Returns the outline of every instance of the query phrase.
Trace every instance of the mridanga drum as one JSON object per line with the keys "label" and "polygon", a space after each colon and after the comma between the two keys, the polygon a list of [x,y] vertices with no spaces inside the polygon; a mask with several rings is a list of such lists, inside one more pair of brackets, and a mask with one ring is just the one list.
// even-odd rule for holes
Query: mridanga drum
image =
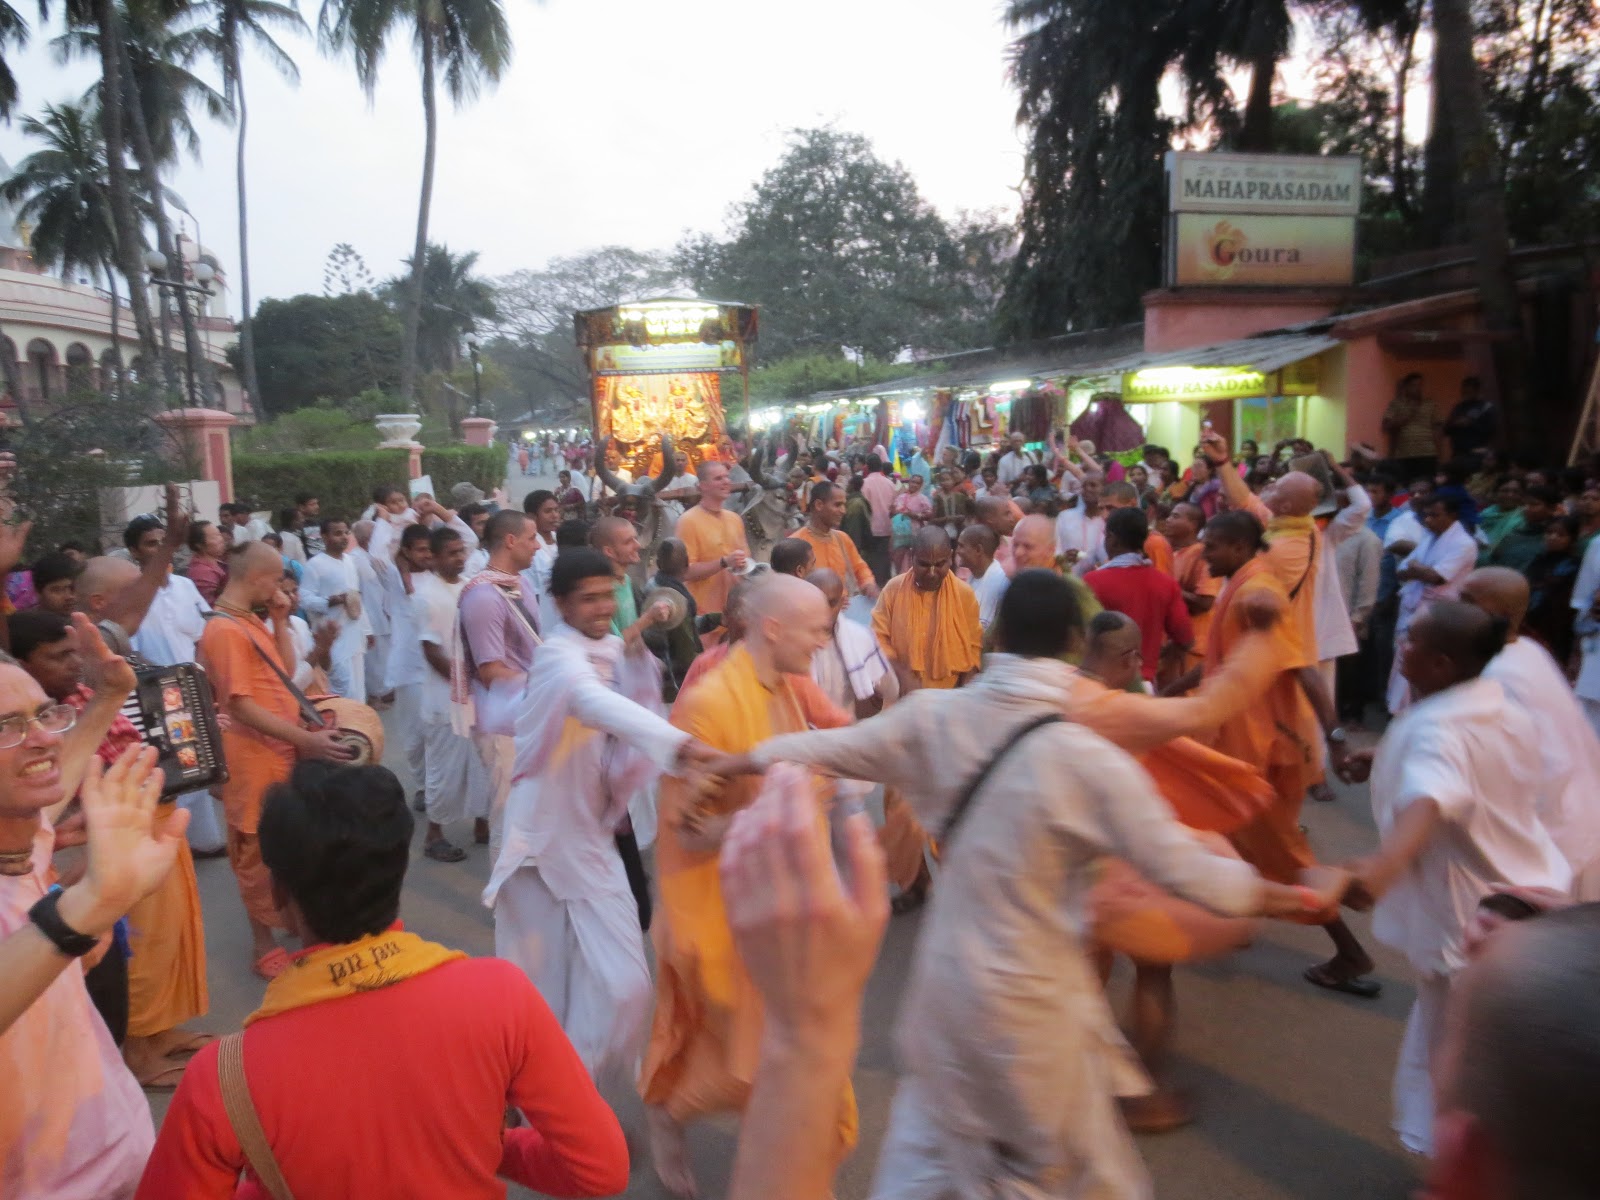
{"label": "mridanga drum", "polygon": [[336,731],[338,742],[355,753],[347,765],[381,765],[384,748],[384,733],[380,717],[369,705],[353,700],[333,695],[321,695],[308,697],[323,725]]}

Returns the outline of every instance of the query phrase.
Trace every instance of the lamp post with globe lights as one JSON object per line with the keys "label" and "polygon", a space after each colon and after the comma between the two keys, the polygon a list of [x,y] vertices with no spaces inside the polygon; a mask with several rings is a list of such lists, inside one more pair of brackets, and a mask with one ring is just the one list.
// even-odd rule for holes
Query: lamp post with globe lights
{"label": "lamp post with globe lights", "polygon": [[481,385],[482,365],[479,354],[482,343],[480,336],[474,331],[468,331],[464,338],[472,362],[474,386],[474,403],[472,413],[473,418],[481,417]]}
{"label": "lamp post with globe lights", "polygon": [[[169,294],[174,295],[187,316],[188,295],[209,298],[214,294],[211,285],[215,279],[215,268],[208,262],[198,259],[189,271],[195,283],[188,283],[182,277],[182,263],[175,278],[167,276],[169,263],[165,255],[157,249],[151,249],[144,254],[143,263],[149,274],[150,282],[161,291],[164,313],[167,306]],[[199,402],[198,385],[193,357],[186,355],[186,376],[188,400],[191,407],[205,407]],[[196,319],[203,317],[203,301],[196,300]]]}

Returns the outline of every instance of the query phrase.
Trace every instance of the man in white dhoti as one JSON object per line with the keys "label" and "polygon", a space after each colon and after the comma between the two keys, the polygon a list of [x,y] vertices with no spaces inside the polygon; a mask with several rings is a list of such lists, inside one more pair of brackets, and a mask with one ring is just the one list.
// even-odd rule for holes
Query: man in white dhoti
{"label": "man in white dhoti", "polygon": [[459,862],[467,857],[466,851],[448,841],[443,827],[471,817],[476,820],[475,839],[486,844],[490,783],[483,761],[471,738],[457,731],[452,721],[450,646],[456,637],[459,600],[466,584],[463,573],[469,549],[457,530],[445,526],[429,533],[431,571],[411,575],[411,612],[427,670],[421,688],[421,722],[424,745],[424,810],[428,820],[423,849],[424,856],[442,862]]}
{"label": "man in white dhoti", "polygon": [[1581,663],[1574,690],[1591,726],[1600,734],[1600,624],[1595,621],[1596,608],[1600,605],[1600,538],[1593,538],[1586,550],[1573,588],[1571,604],[1575,611],[1581,656]]}
{"label": "man in white dhoti", "polygon": [[1328,911],[1348,882],[1343,873],[1314,867],[1306,887],[1266,883],[1243,861],[1215,857],[1181,825],[1135,761],[1099,736],[1061,718],[1074,690],[1075,670],[1060,658],[1080,647],[1084,629],[1074,590],[1053,571],[1019,571],[1001,602],[1002,653],[990,656],[977,680],[962,689],[915,691],[881,716],[845,729],[778,736],[743,757],[708,764],[719,775],[790,761],[899,787],[941,834],[944,853],[896,1036],[904,1069],[872,1193],[878,1198],[1071,1196],[1079,1200],[1149,1198],[1152,1187],[1117,1107],[1117,1097],[1148,1091],[1148,1082],[1119,1031],[1086,948],[1088,898],[1097,858],[1116,854],[1176,893],[1227,915],[1303,915]]}
{"label": "man in white dhoti", "polygon": [[1500,683],[1512,701],[1532,716],[1539,733],[1537,749],[1544,776],[1543,798],[1547,805],[1539,815],[1574,872],[1573,897],[1581,901],[1600,900],[1600,741],[1558,664],[1541,644],[1520,633],[1531,595],[1526,578],[1510,568],[1488,567],[1475,570],[1462,585],[1461,599],[1508,623],[1507,643],[1482,674]]}
{"label": "man in white dhoti", "polygon": [[368,645],[364,658],[366,696],[374,703],[392,698],[393,684],[388,678],[388,663],[391,649],[392,615],[390,609],[387,577],[393,573],[392,560],[383,555],[374,558],[368,550],[374,526],[371,521],[358,521],[350,528],[356,545],[347,549],[346,554],[354,560],[357,570],[363,613],[369,627]]}
{"label": "man in white dhoti", "polygon": [[315,624],[330,620],[339,631],[330,648],[329,686],[338,696],[366,702],[365,657],[370,628],[365,618],[356,559],[350,552],[351,534],[348,524],[342,519],[327,518],[320,522],[325,551],[307,561],[301,584],[301,602]]}
{"label": "man in white dhoti", "polygon": [[1410,625],[1428,602],[1457,598],[1462,583],[1476,564],[1478,549],[1476,542],[1458,522],[1459,504],[1453,497],[1429,497],[1422,511],[1425,536],[1398,566],[1396,578],[1400,584],[1399,607],[1395,636],[1396,652],[1387,691],[1387,707],[1391,714],[1398,714],[1409,702],[1411,693],[1400,667],[1400,648]]}
{"label": "man in white dhoti", "polygon": [[1342,774],[1348,783],[1370,779],[1374,813],[1382,841],[1376,853],[1349,865],[1354,879],[1346,902],[1360,908],[1375,903],[1373,930],[1378,939],[1404,954],[1419,973],[1417,994],[1402,1043],[1394,1081],[1394,1127],[1407,1150],[1430,1155],[1433,1146],[1434,1072],[1444,1009],[1455,976],[1467,965],[1465,934],[1481,900],[1501,885],[1567,890],[1572,872],[1538,815],[1545,802],[1542,762],[1526,751],[1541,735],[1530,715],[1482,672],[1503,648],[1503,629],[1483,610],[1456,600],[1439,600],[1414,619],[1396,658],[1415,699],[1390,725],[1377,749],[1352,754]]}
{"label": "man in white dhoti", "polygon": [[430,669],[423,656],[414,606],[411,601],[415,582],[431,570],[430,530],[421,525],[408,526],[401,535],[392,570],[385,574],[391,622],[391,641],[387,676],[396,696],[390,716],[390,736],[402,745],[415,787],[413,806],[416,811],[425,812],[426,744],[422,722],[422,691]]}
{"label": "man in white dhoti", "polygon": [[[630,647],[610,631],[615,607],[613,563],[596,551],[575,548],[560,555],[550,585],[563,622],[537,650],[516,724],[513,781],[506,809],[504,840],[482,900],[494,910],[496,955],[522,966],[551,1007],[592,1077],[634,1081],[651,1013],[652,986],[635,899],[614,836],[635,797],[661,772],[710,754],[660,715],[659,667],[650,651],[637,641]],[[661,620],[671,611],[660,603]]]}
{"label": "man in white dhoti", "polygon": [[[211,608],[189,579],[172,571],[170,553],[165,554],[166,575],[131,639],[132,650],[152,665],[166,666],[196,661],[196,648]],[[220,853],[225,844],[225,832],[210,791],[201,790],[181,795],[177,802],[191,814],[187,837],[192,850],[205,856]],[[152,517],[141,517],[130,523],[123,538],[133,559],[143,571],[163,555],[164,527]]]}

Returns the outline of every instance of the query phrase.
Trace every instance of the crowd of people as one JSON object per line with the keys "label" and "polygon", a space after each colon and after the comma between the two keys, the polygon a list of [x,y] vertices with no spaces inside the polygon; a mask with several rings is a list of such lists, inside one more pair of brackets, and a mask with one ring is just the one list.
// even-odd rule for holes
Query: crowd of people
{"label": "crowd of people", "polygon": [[[1151,1186],[1129,1132],[1172,1129],[1193,1116],[1164,1073],[1174,1018],[1174,967],[1236,951],[1263,917],[1321,926],[1333,950],[1304,980],[1358,998],[1379,994],[1372,959],[1340,911],[1373,910],[1373,933],[1416,970],[1416,996],[1395,1071],[1395,1129],[1444,1200],[1585,1194],[1600,1169],[1584,1120],[1600,1058],[1592,998],[1600,968],[1600,556],[1600,478],[1467,457],[1332,455],[1299,441],[1233,451],[1209,428],[1184,463],[1154,444],[1124,462],[1064,433],[995,448],[840,446],[773,434],[691,459],[664,439],[654,476],[632,478],[603,439],[515,506],[463,483],[441,500],[385,486],[362,513],[326,513],[306,494],[268,523],[243,504],[196,522],[178,500],[127,525],[118,554],[62,546],[21,565],[25,527],[0,527],[0,568],[10,569],[9,664],[0,665],[0,1142],[0,1194],[57,1197],[497,1195],[497,1176],[553,1195],[611,1195],[627,1186],[628,1148],[599,1085],[638,1087],[653,1171],[675,1195],[696,1194],[685,1129],[714,1114],[744,1114],[731,1195],[820,1199],[858,1136],[851,1080],[863,991],[889,914],[928,905],[896,1031],[902,1072],[872,1194],[1146,1197]],[[212,792],[163,796],[153,754],[119,715],[138,665],[203,665],[217,704],[229,777]],[[210,1003],[195,854],[227,856],[266,993],[243,1032],[217,1039],[185,1029]],[[474,961],[398,923],[416,811],[426,820],[419,853],[434,863],[482,862],[496,957]],[[1361,860],[1319,864],[1300,821],[1306,797],[1334,800],[1333,778],[1370,784],[1380,843]],[[414,788],[359,753],[316,704],[379,707]],[[1103,986],[1117,955],[1136,968],[1126,1039]],[[158,1137],[138,1087],[176,1089]]]}

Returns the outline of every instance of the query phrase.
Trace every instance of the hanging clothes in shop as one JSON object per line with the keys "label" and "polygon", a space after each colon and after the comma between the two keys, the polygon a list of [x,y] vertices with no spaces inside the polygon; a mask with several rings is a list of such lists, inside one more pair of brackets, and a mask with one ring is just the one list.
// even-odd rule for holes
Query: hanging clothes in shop
{"label": "hanging clothes in shop", "polygon": [[1070,432],[1080,440],[1091,440],[1100,453],[1114,454],[1137,448],[1145,443],[1145,435],[1141,426],[1127,411],[1120,396],[1115,393],[1104,392],[1095,394],[1086,410],[1070,425]]}
{"label": "hanging clothes in shop", "polygon": [[1009,421],[1010,431],[1022,433],[1027,443],[1043,442],[1049,437],[1054,407],[1054,397],[1038,392],[1029,391],[1017,396],[1011,401]]}

